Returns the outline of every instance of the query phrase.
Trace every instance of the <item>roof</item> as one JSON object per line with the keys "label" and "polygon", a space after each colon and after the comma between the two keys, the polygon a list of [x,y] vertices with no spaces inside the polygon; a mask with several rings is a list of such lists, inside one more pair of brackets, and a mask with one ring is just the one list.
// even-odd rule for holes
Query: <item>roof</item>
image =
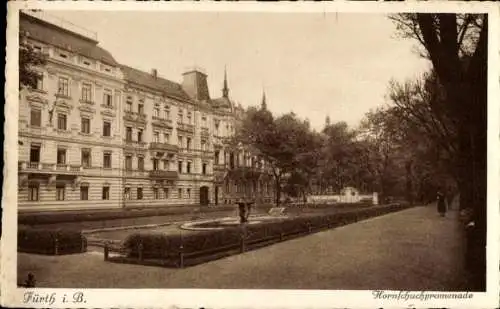
{"label": "roof", "polygon": [[213,108],[219,108],[224,109],[224,108],[228,109],[232,111],[234,105],[229,98],[225,97],[221,97],[216,99],[211,100]]}
{"label": "roof", "polygon": [[37,18],[20,12],[20,29],[29,33],[29,38],[72,52],[76,53],[81,55],[110,65],[117,66],[118,64],[109,52],[98,46],[98,42],[92,39]]}
{"label": "roof", "polygon": [[159,76],[155,77],[150,73],[139,70],[125,65],[121,65],[120,67],[124,75],[125,81],[133,83],[164,93],[168,96],[172,96],[186,100],[191,100],[189,96],[182,88],[180,84],[166,79]]}

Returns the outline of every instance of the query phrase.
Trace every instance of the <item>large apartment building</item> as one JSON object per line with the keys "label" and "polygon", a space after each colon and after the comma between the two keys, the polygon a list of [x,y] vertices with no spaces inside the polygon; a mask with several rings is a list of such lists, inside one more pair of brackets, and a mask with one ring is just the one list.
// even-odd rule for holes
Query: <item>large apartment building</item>
{"label": "large apartment building", "polygon": [[207,75],[202,69],[194,68],[185,72],[180,83],[162,78],[155,69],[146,72],[118,63],[109,52],[99,46],[96,38],[32,15],[20,13],[20,29],[36,51],[47,55],[47,64],[39,68],[40,77],[36,89],[21,90],[19,108],[19,211],[28,211],[158,207],[170,205],[211,205],[231,203],[244,197],[257,197],[264,202],[270,202],[274,196],[272,181],[263,163],[242,149],[229,148],[227,142],[234,132],[236,124],[243,111],[231,101],[226,75],[223,82],[222,97],[214,99],[209,95]]}

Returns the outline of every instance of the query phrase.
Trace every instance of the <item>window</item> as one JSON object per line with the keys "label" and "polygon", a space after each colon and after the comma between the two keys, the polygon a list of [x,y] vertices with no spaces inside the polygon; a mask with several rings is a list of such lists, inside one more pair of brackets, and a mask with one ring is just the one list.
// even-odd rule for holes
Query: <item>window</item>
{"label": "window", "polygon": [[167,104],[164,108],[164,118],[168,120],[170,119],[170,109],[168,105]]}
{"label": "window", "polygon": [[182,173],[182,168],[183,162],[182,161],[178,161],[178,172],[181,173]]}
{"label": "window", "polygon": [[160,141],[160,136],[158,131],[156,131],[155,130],[153,139],[155,143],[159,143]]}
{"label": "window", "polygon": [[57,201],[61,201],[65,200],[65,185],[63,184],[57,184],[56,187],[56,199]]}
{"label": "window", "polygon": [[57,164],[66,164],[66,149],[62,149],[61,148],[57,149]]}
{"label": "window", "polygon": [[168,170],[169,168],[169,161],[167,160],[163,160],[163,168],[164,170]]}
{"label": "window", "polygon": [[138,157],[138,170],[143,171],[144,171],[144,157]]}
{"label": "window", "polygon": [[182,109],[179,109],[178,116],[178,122],[181,123],[183,122],[183,113]]}
{"label": "window", "polygon": [[127,155],[125,158],[125,169],[128,170],[132,170],[132,157],[131,155]]}
{"label": "window", "polygon": [[133,110],[133,104],[132,97],[130,96],[128,96],[126,100],[126,111],[128,112],[132,112]]}
{"label": "window", "polygon": [[104,186],[102,189],[102,199],[105,200],[109,200],[110,198],[110,187],[108,186]]}
{"label": "window", "polygon": [[82,83],[82,93],[81,100],[85,102],[91,102],[92,100],[92,85],[89,83],[84,83],[86,82]]}
{"label": "window", "polygon": [[182,136],[178,136],[178,147],[181,148],[183,147],[183,138]]}
{"label": "window", "polygon": [[182,188],[179,188],[178,191],[178,198],[182,198]]}
{"label": "window", "polygon": [[160,199],[160,193],[158,188],[153,188],[153,193],[154,199]]}
{"label": "window", "polygon": [[164,143],[167,143],[168,145],[169,141],[169,134],[165,133],[164,133],[163,137],[164,135]]}
{"label": "window", "polygon": [[138,106],[138,114],[144,114],[144,105],[143,103],[139,103]]}
{"label": "window", "polygon": [[207,165],[208,164],[204,163],[202,165],[202,174],[205,175],[207,170]]}
{"label": "window", "polygon": [[131,191],[129,187],[125,187],[127,188],[124,188],[124,199],[126,200],[130,200],[131,198]]}
{"label": "window", "polygon": [[186,148],[189,150],[191,147],[191,138],[187,138],[186,141]]}
{"label": "window", "polygon": [[58,113],[58,129],[61,130],[67,130],[67,118],[66,114]]}
{"label": "window", "polygon": [[191,173],[191,162],[187,162],[186,171],[188,174]]}
{"label": "window", "polygon": [[89,149],[82,149],[81,152],[81,163],[84,168],[90,168],[91,166],[91,150]]}
{"label": "window", "polygon": [[188,124],[192,124],[192,114],[190,111],[187,115]]}
{"label": "window", "polygon": [[214,164],[217,164],[215,165],[219,164],[219,161],[220,153],[217,149],[217,151],[215,151],[214,156]]}
{"label": "window", "polygon": [[89,189],[88,185],[81,185],[80,188],[80,199],[83,200],[88,200],[89,198]]}
{"label": "window", "polygon": [[202,116],[202,127],[207,128],[207,120],[206,116]]}
{"label": "window", "polygon": [[90,134],[90,119],[88,118],[83,118],[82,116],[81,121],[81,133]]}
{"label": "window", "polygon": [[142,200],[143,198],[143,189],[141,188],[137,188],[137,198],[138,200]]}
{"label": "window", "polygon": [[108,137],[112,136],[111,135],[111,122],[107,121],[104,121],[103,124],[103,136]]}
{"label": "window", "polygon": [[137,136],[137,140],[138,142],[142,142],[143,140],[143,131],[142,129],[138,129]]}
{"label": "window", "polygon": [[153,110],[153,115],[154,117],[158,117],[159,119],[160,115],[160,108],[158,104],[155,104],[154,111]]}
{"label": "window", "polygon": [[104,93],[103,97],[104,105],[107,107],[112,107],[113,104],[112,99],[112,94],[110,90],[105,90]]}
{"label": "window", "polygon": [[31,184],[29,185],[28,200],[31,201],[38,201],[39,199],[39,185],[37,184]]}
{"label": "window", "polygon": [[206,150],[206,142],[205,141],[201,141],[201,150],[204,151]]}
{"label": "window", "polygon": [[219,135],[219,130],[220,122],[221,121],[217,120],[215,122],[215,129],[216,135]]}
{"label": "window", "polygon": [[69,79],[64,77],[59,77],[58,84],[58,95],[67,96],[69,96]]}
{"label": "window", "polygon": [[41,125],[41,110],[39,109],[31,109],[30,114],[30,125],[33,127],[40,127]]}
{"label": "window", "polygon": [[153,165],[153,170],[159,170],[159,159],[155,158],[152,159]]}
{"label": "window", "polygon": [[40,162],[40,153],[41,147],[38,145],[31,145],[30,152],[30,162]]}
{"label": "window", "polygon": [[106,151],[103,155],[103,168],[110,168],[112,167],[111,160],[112,158],[111,153],[107,152]]}
{"label": "window", "polygon": [[167,199],[169,196],[169,189],[167,188],[163,188],[164,195],[164,199]]}
{"label": "window", "polygon": [[190,198],[191,196],[191,190],[189,187],[187,190],[187,197]]}
{"label": "window", "polygon": [[36,89],[39,90],[43,90],[43,83],[44,77],[42,73],[41,73],[37,75],[36,85]]}
{"label": "window", "polygon": [[132,141],[132,127],[126,127],[126,141],[130,141],[128,142]]}

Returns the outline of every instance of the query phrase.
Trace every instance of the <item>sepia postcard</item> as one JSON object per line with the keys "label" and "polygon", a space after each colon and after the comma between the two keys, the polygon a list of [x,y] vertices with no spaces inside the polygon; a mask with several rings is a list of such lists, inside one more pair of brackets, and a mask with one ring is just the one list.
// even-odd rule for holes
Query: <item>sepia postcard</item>
{"label": "sepia postcard", "polygon": [[8,3],[7,47],[5,97],[3,209],[1,247],[1,306],[28,308],[494,308],[499,306],[499,183],[500,7],[492,3],[428,2],[275,2],[72,2],[13,1]]}

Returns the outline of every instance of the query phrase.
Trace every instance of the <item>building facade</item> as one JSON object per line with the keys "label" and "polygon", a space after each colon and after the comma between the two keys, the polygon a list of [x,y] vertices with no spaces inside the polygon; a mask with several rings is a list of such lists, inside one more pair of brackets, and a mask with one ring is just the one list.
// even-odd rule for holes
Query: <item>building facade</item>
{"label": "building facade", "polygon": [[56,25],[36,16],[20,13],[20,27],[33,49],[47,56],[47,64],[38,68],[40,76],[36,89],[21,90],[19,106],[19,211],[28,211],[159,207],[171,205],[212,205],[233,203],[245,197],[258,197],[263,202],[271,202],[273,197],[272,182],[263,163],[242,149],[229,147],[228,142],[243,111],[241,106],[236,106],[229,96],[229,88],[225,75],[221,98],[211,99],[208,88],[207,74],[200,69],[194,68],[185,72],[181,84],[160,77],[156,69],[146,72],[118,63],[109,52],[99,46],[96,38]]}

